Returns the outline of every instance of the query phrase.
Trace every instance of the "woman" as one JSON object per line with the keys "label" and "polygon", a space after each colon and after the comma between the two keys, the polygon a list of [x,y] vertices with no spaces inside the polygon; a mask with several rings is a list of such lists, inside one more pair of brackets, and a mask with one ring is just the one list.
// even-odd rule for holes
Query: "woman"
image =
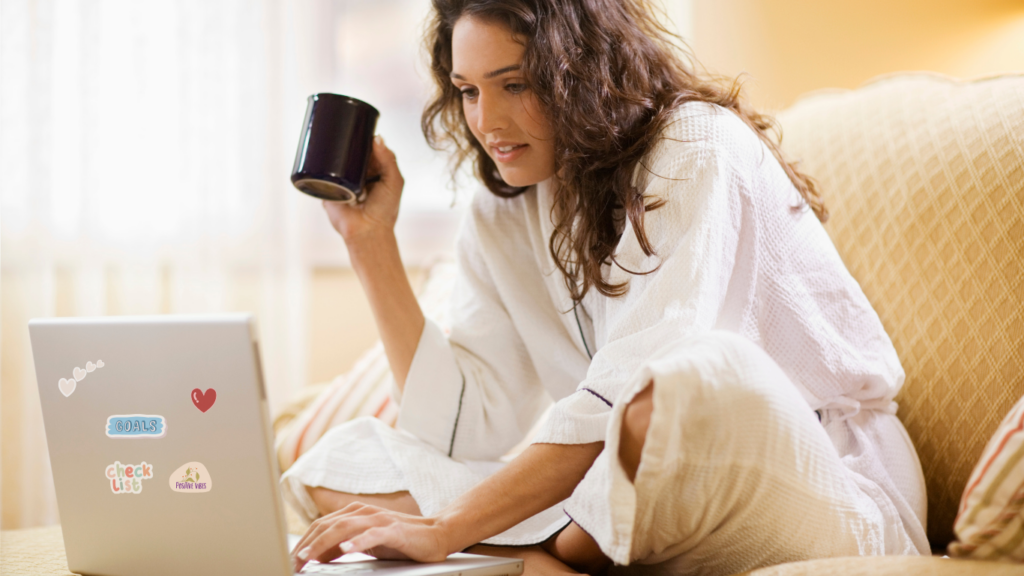
{"label": "woman", "polygon": [[[687,71],[640,0],[436,0],[429,45],[439,94],[423,113],[423,131],[432,144],[455,143],[458,161],[471,157],[488,191],[477,194],[457,247],[460,276],[453,298],[451,335],[424,319],[406,279],[392,231],[404,182],[391,152],[378,140],[373,156],[382,178],[361,207],[325,203],[331,222],[342,236],[373,308],[401,400],[398,431],[367,418],[331,431],[285,475],[286,494],[295,506],[315,521],[296,549],[296,566],[354,551],[431,561],[482,542],[481,552],[524,556],[528,573],[601,572],[611,564],[651,566],[680,573],[728,574],[785,561],[840,555],[925,553],[923,476],[912,446],[894,413],[893,397],[904,380],[899,361],[875,313],[844,267],[818,221],[827,215],[810,181],[782,158],[766,134],[770,121],[741,105],[735,90],[722,90]],[[529,448],[505,467],[498,459],[532,427],[552,399],[555,403]]]}

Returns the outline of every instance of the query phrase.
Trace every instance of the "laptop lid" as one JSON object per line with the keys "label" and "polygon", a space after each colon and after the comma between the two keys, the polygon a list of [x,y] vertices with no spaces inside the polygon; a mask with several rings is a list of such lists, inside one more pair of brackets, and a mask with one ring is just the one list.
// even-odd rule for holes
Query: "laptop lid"
{"label": "laptop lid", "polygon": [[231,315],[41,319],[28,324],[69,570],[84,574],[125,575],[290,574],[283,509],[277,488],[278,473],[254,327],[251,315]]}

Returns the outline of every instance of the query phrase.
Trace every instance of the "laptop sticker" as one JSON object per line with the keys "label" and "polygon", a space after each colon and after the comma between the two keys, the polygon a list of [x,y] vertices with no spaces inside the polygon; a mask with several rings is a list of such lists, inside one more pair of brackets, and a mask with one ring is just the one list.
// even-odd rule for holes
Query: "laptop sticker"
{"label": "laptop sticker", "polygon": [[106,436],[113,438],[161,438],[166,435],[167,425],[165,418],[159,415],[149,415],[134,414],[130,415],[115,415],[108,417],[106,424]]}
{"label": "laptop sticker", "polygon": [[142,490],[142,481],[153,478],[153,467],[144,461],[140,464],[136,465],[132,464],[126,464],[122,465],[119,461],[115,461],[115,463],[108,466],[105,471],[107,479],[110,481],[110,486],[113,493],[118,494],[139,494]]}
{"label": "laptop sticker", "polygon": [[196,462],[190,462],[183,465],[174,472],[171,476],[169,482],[171,490],[176,492],[193,493],[209,492],[212,488],[212,480],[206,468],[202,463]]}
{"label": "laptop sticker", "polygon": [[61,378],[58,383],[58,387],[60,391],[65,397],[69,397],[75,390],[77,386],[77,381],[73,378],[69,379]]}
{"label": "laptop sticker", "polygon": [[65,397],[69,397],[77,388],[77,383],[83,381],[88,374],[98,368],[102,368],[104,364],[102,360],[97,360],[95,364],[89,360],[86,364],[86,368],[75,367],[72,372],[72,378],[61,378],[58,383],[58,387],[60,391]]}
{"label": "laptop sticker", "polygon": [[191,395],[192,402],[201,412],[205,413],[212,407],[216,400],[216,392],[213,388],[207,389],[205,393],[198,388],[192,390]]}

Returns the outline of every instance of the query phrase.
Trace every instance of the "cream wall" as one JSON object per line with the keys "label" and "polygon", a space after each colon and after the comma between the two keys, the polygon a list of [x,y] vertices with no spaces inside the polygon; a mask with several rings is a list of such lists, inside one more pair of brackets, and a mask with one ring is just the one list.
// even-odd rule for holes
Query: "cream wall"
{"label": "cream wall", "polygon": [[826,0],[684,0],[693,4],[692,46],[697,57],[711,72],[732,76],[747,71],[749,96],[755,105],[775,111],[790,105],[801,93],[825,87],[854,88],[874,76],[897,71],[930,70],[965,79],[1002,72],[1024,70],[1024,0],[862,0],[858,2]]}
{"label": "cream wall", "polygon": [[[350,267],[322,267],[314,269],[310,286],[309,313],[309,383],[325,382],[346,371],[379,337],[368,302],[357,277]],[[406,270],[415,290],[419,287],[425,275],[421,267]]]}

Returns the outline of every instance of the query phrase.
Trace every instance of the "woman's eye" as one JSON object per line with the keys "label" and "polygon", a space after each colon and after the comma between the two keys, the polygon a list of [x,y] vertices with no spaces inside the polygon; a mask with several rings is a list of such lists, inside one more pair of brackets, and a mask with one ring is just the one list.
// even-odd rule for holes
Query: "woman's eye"
{"label": "woman's eye", "polygon": [[471,100],[476,97],[477,91],[475,88],[468,88],[460,91],[463,99],[467,99]]}
{"label": "woman's eye", "polygon": [[513,94],[519,94],[526,90],[527,87],[525,83],[510,83],[505,86],[506,90]]}

